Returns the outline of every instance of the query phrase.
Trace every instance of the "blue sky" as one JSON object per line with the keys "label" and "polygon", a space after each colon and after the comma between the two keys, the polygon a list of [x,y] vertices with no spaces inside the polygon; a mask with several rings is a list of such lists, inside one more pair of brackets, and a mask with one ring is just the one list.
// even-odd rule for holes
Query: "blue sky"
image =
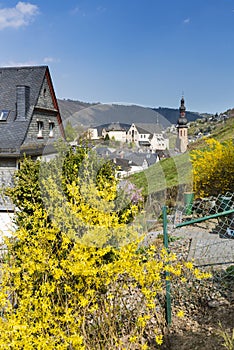
{"label": "blue sky", "polygon": [[33,65],[49,65],[56,93],[58,98],[67,98],[89,102],[100,102],[104,103],[121,102],[154,107],[178,107],[182,93],[184,93],[187,110],[218,113],[234,107],[234,0],[55,0],[31,0],[27,1],[0,0],[0,41],[1,45],[0,66]]}

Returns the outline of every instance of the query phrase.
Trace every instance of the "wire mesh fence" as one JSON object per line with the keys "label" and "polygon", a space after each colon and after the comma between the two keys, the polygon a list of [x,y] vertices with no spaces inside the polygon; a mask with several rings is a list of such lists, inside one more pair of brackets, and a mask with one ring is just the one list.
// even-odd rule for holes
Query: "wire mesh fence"
{"label": "wire mesh fence", "polygon": [[226,192],[225,195],[220,194],[216,197],[198,198],[193,201],[192,194],[187,201],[185,199],[185,204],[183,207],[179,207],[175,209],[175,214],[173,218],[175,227],[179,227],[184,226],[195,223],[206,221],[211,221],[210,225],[206,224],[211,228],[211,233],[216,234],[222,238],[234,238],[234,193],[230,192]]}
{"label": "wire mesh fence", "polygon": [[234,193],[228,192],[224,195],[220,195],[216,197],[201,198],[185,202],[184,206],[177,207],[172,214],[168,216],[168,221],[171,226],[170,235],[177,238],[169,243],[169,249],[178,253],[178,257],[191,261],[198,267],[204,269],[208,268],[213,271],[212,289],[217,294],[225,296],[230,300],[234,300]]}
{"label": "wire mesh fence", "polygon": [[[202,270],[210,272],[212,277],[207,280],[201,281],[189,278],[186,284],[178,286],[172,283],[170,287],[170,297],[166,299],[167,309],[169,304],[172,311],[178,307],[185,309],[187,313],[191,313],[190,318],[201,312],[202,307],[214,308],[218,308],[223,306],[228,309],[230,305],[234,302],[234,219],[234,194],[229,192],[224,195],[220,195],[216,197],[202,198],[195,200],[191,197],[189,201],[185,201],[185,205],[178,207],[168,215],[167,219],[169,230],[169,251],[176,253],[178,260],[185,260],[192,261],[195,266]],[[176,315],[170,316],[166,319],[169,320]]]}

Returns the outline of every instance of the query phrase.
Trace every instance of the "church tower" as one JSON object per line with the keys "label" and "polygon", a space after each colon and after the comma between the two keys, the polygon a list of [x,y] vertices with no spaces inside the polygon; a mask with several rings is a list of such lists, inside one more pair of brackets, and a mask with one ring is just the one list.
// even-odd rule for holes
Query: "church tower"
{"label": "church tower", "polygon": [[182,97],[179,112],[180,110],[180,115],[178,119],[176,129],[177,127],[177,131],[176,150],[179,151],[181,153],[183,153],[187,151],[188,141],[188,129],[187,120],[185,116],[185,113],[186,109],[184,104],[185,102],[183,97]]}

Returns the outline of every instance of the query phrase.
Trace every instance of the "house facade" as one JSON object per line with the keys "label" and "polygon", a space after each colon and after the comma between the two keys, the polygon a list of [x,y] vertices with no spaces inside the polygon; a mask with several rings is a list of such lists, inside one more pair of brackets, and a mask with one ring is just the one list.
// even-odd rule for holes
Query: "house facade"
{"label": "house facade", "polygon": [[148,124],[140,123],[142,124],[136,123],[138,124],[132,124],[128,131],[127,132],[127,136],[126,138],[128,143],[131,142],[135,143],[137,146],[142,147],[148,148],[151,152],[153,152],[157,150],[164,150],[169,149],[169,139],[164,137],[161,127],[159,124]]}
{"label": "house facade", "polygon": [[151,133],[148,131],[137,125],[133,123],[127,132],[127,142],[130,143],[130,142],[134,143],[138,145],[149,146],[150,144],[150,139]]}
{"label": "house facade", "polygon": [[124,143],[126,142],[126,130],[124,129],[112,129],[104,128],[102,131],[102,136],[104,139],[108,136],[110,140],[118,141]]}
{"label": "house facade", "polygon": [[169,140],[168,138],[164,138],[163,134],[157,134],[155,132],[150,140],[150,149],[155,150],[169,150]]}
{"label": "house facade", "polygon": [[112,123],[94,128],[89,128],[88,131],[89,139],[104,139],[108,136],[110,140],[120,141],[122,143],[133,143],[140,147],[148,148],[149,151],[153,152],[156,150],[164,150],[169,149],[169,139],[164,137],[161,126],[159,124],[133,123],[130,125],[118,123]]}
{"label": "house facade", "polygon": [[[8,67],[0,68],[0,189],[11,185],[13,173],[18,167],[20,159],[26,154],[31,156],[33,159],[54,152],[54,142],[61,138],[65,140],[65,136],[61,118],[48,66],[32,66],[28,67]],[[12,206],[7,199],[0,196],[0,213],[8,212],[12,210]]]}

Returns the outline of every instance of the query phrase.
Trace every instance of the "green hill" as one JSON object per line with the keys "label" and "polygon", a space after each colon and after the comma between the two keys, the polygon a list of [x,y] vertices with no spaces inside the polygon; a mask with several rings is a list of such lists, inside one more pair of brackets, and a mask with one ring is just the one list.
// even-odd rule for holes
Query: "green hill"
{"label": "green hill", "polygon": [[[179,111],[178,109],[169,108],[165,107],[158,107],[160,108],[156,108],[152,109],[154,110],[162,115],[173,124],[176,124],[178,119]],[[197,112],[186,111],[186,117],[188,121],[194,121],[198,119],[196,118],[200,118],[203,116]]]}
{"label": "green hill", "polygon": [[[86,103],[78,101],[58,99],[59,108],[63,120],[65,124],[68,119],[72,122],[72,126],[81,125],[85,127],[102,125],[103,124],[108,124],[112,122],[117,122],[129,124],[136,123],[160,123],[163,127],[167,127],[172,124],[176,124],[179,116],[179,109],[163,108],[153,108],[136,105],[111,104],[91,103]],[[190,121],[194,121],[202,116],[197,113],[187,111],[186,117]]]}
{"label": "green hill", "polygon": [[[208,128],[210,128],[210,135],[206,137],[203,137],[199,139],[195,142],[190,144],[189,147],[189,151],[193,150],[194,149],[205,147],[206,143],[205,142],[206,138],[210,138],[208,137],[214,138],[219,141],[223,142],[227,140],[234,139],[234,116],[227,119],[224,123],[224,121],[217,122],[215,123],[205,122],[201,124],[200,123],[200,128],[204,130]],[[195,126],[193,126],[189,129],[189,133],[190,135],[195,133],[198,127],[196,124]]]}

